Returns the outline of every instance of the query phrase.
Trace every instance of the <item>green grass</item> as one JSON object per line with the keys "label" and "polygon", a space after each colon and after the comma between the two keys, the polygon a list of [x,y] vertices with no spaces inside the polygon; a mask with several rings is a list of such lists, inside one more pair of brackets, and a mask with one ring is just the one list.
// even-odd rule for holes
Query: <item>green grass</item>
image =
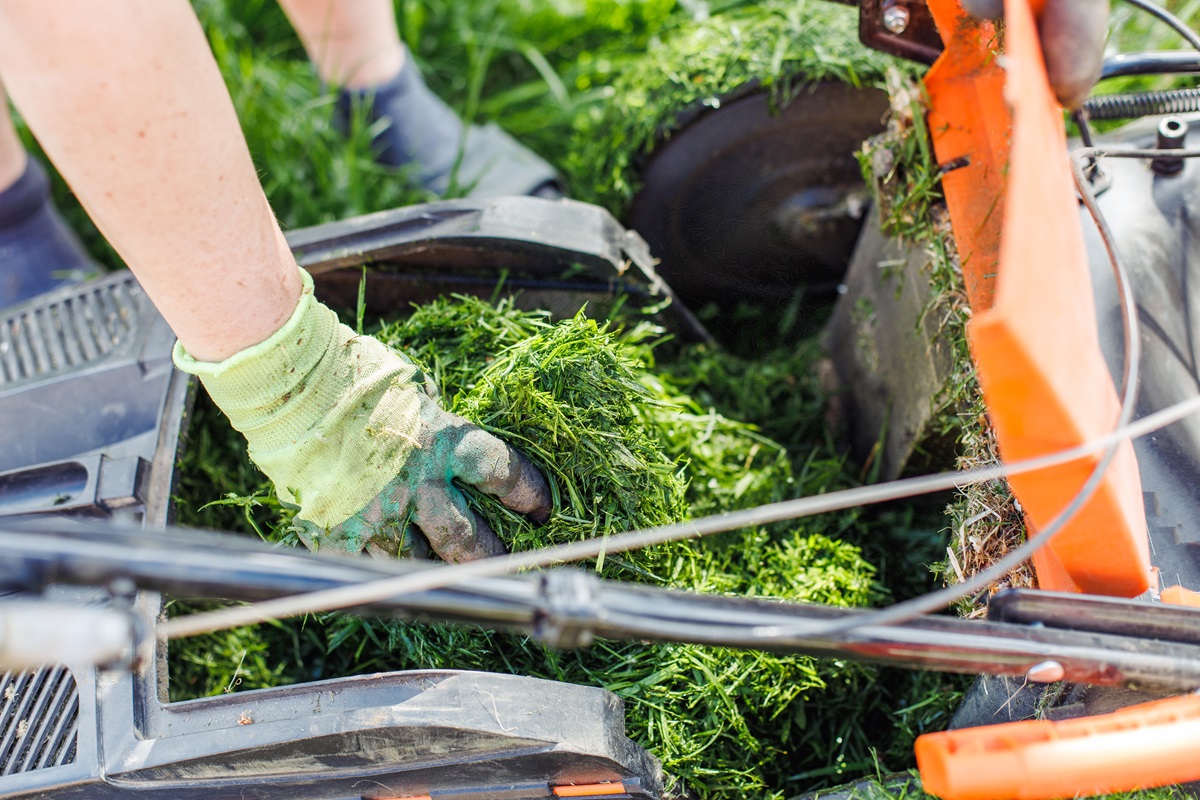
{"label": "green grass", "polygon": [[[620,216],[637,187],[637,166],[682,112],[714,105],[727,93],[754,82],[770,89],[781,103],[800,92],[807,81],[829,78],[859,83],[879,83],[887,59],[858,46],[853,10],[814,0],[730,7],[702,22],[692,18],[669,0],[628,0],[624,2],[533,0],[511,10],[492,0],[425,2],[398,5],[402,35],[424,68],[427,82],[470,121],[497,120],[562,170],[572,197],[606,206]],[[367,147],[342,144],[328,124],[330,98],[319,85],[279,9],[267,0],[234,4],[219,0],[197,0],[197,5],[234,98],[274,208],[285,224],[300,225],[326,220],[332,214],[395,206],[406,191],[371,164]],[[330,192],[343,196],[330,204]]]}
{"label": "green grass", "polygon": [[[537,529],[488,498],[473,496],[476,507],[512,549],[525,549],[677,520],[691,513],[749,506],[851,484],[844,461],[825,441],[820,430],[820,404],[808,376],[819,353],[812,346],[780,354],[774,369],[790,370],[793,412],[784,422],[801,422],[789,447],[775,442],[750,425],[724,416],[721,409],[742,402],[747,384],[764,383],[780,373],[699,347],[675,351],[670,372],[654,361],[661,332],[633,318],[618,328],[579,316],[552,325],[542,316],[465,297],[431,303],[378,331],[380,338],[409,350],[439,382],[446,405],[521,447],[551,479],[557,501],[551,522]],[[523,637],[447,626],[419,626],[333,614],[304,622],[281,623],[261,631],[267,649],[247,630],[211,636],[174,657],[172,679],[175,696],[213,693],[322,676],[419,667],[483,669],[602,686],[625,699],[629,735],[656,753],[675,780],[702,797],[767,796],[829,783],[873,767],[879,759],[903,767],[914,735],[944,722],[959,684],[953,678],[876,670],[841,662],[685,645],[602,642],[582,652],[553,652]],[[856,542],[882,544],[885,526],[898,538],[914,528],[911,516],[850,513],[608,557],[592,566],[605,576],[708,592],[851,605],[882,601],[887,595]],[[268,494],[251,505],[221,505],[220,514],[249,513],[273,540],[288,540],[286,520],[273,513]],[[277,666],[261,657],[270,648],[280,649]],[[705,386],[704,405],[685,391]]]}

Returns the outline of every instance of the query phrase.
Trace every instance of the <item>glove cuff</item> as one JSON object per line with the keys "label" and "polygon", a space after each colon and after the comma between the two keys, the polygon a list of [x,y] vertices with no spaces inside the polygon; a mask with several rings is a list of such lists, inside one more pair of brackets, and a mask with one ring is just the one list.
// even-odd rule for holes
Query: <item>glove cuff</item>
{"label": "glove cuff", "polygon": [[[290,403],[295,406],[314,368],[327,351],[338,322],[334,313],[314,298],[312,277],[301,269],[303,289],[296,309],[282,327],[264,341],[249,347],[219,362],[198,361],[188,354],[180,342],[176,342],[172,357],[178,368],[200,378],[213,401],[226,413],[235,428],[248,436],[258,434],[268,448],[293,439],[312,425],[302,414],[286,413],[285,408]],[[288,421],[281,426],[275,418],[281,416]]]}
{"label": "glove cuff", "polygon": [[313,296],[313,279],[302,269],[303,290],[297,308],[287,322],[271,337],[220,362],[197,362],[177,342],[173,357],[178,368],[199,377],[212,399],[249,442],[249,456],[272,480],[281,499],[301,507],[300,517],[327,528],[345,521],[378,495],[405,463],[419,433],[419,401],[415,366],[374,338],[357,335]]}

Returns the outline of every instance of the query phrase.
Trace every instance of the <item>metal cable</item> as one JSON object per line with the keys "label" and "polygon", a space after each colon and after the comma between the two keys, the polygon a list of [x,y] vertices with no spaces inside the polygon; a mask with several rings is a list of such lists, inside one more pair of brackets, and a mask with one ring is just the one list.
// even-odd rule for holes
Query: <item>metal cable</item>
{"label": "metal cable", "polygon": [[1124,428],[1074,448],[1015,463],[906,479],[802,498],[642,530],[475,561],[427,569],[419,573],[166,620],[160,629],[167,638],[180,638],[241,626],[306,614],[367,605],[406,594],[447,587],[478,578],[509,574],[523,570],[550,566],[670,542],[911,497],[958,488],[1078,461],[1123,440],[1140,437],[1200,412],[1200,394],[1141,419]]}
{"label": "metal cable", "polygon": [[1100,80],[1105,80],[1120,77],[1148,75],[1191,74],[1200,74],[1200,55],[1189,50],[1172,50],[1170,51],[1145,51],[1133,53],[1119,53],[1105,57]]}

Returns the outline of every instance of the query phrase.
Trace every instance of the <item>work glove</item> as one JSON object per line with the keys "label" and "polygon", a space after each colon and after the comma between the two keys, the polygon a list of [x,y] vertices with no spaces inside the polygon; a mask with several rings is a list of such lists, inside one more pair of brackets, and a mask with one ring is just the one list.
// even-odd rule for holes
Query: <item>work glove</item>
{"label": "work glove", "polygon": [[[1043,0],[1034,7],[1038,9],[1037,26],[1049,82],[1060,104],[1070,110],[1075,110],[1085,101],[1101,76],[1109,15],[1109,0]],[[1004,0],[963,0],[963,7],[970,14],[980,19],[999,20],[1004,16]]]}
{"label": "work glove", "polygon": [[1109,15],[1109,0],[1046,0],[1037,21],[1049,81],[1061,105],[1070,110],[1077,109],[1086,99],[1101,76]]}
{"label": "work glove", "polygon": [[195,361],[177,343],[173,357],[178,368],[198,376],[215,403],[247,438],[250,457],[274,483],[280,500],[297,507],[296,524],[300,539],[314,551],[327,549],[384,556],[429,554],[427,545],[411,528],[418,527],[433,550],[446,561],[465,561],[505,553],[505,548],[488,525],[470,510],[464,496],[452,483],[456,479],[497,496],[504,505],[541,523],[550,515],[549,491],[545,479],[522,454],[466,420],[442,410],[426,390],[425,376],[409,359],[372,337],[357,335],[313,296],[312,278],[303,272],[303,294],[294,315],[270,338],[217,363]]}

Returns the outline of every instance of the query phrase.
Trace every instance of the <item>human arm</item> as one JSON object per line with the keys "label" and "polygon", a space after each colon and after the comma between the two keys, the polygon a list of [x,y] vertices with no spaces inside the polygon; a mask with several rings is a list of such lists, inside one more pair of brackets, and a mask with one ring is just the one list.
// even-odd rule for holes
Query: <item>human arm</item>
{"label": "human arm", "polygon": [[[456,477],[505,496],[518,511],[544,517],[548,503],[545,480],[514,451],[490,439],[486,464],[476,465],[467,450],[445,445],[463,430],[412,382],[412,366],[371,338],[350,336],[309,293],[262,191],[231,102],[198,22],[186,0],[108,0],[104,3],[77,3],[70,0],[0,0],[0,74],[28,124],[100,229],[131,269],[179,338],[178,364],[196,373],[250,443],[251,451],[285,498],[298,500],[300,516],[346,549],[372,548],[368,528],[391,525],[414,509],[422,511],[415,520],[449,559],[495,554],[497,543],[461,512],[461,497],[451,483]],[[391,410],[385,424],[375,425],[381,447],[365,447],[363,426],[339,405],[349,398]],[[310,352],[284,335],[296,316],[318,316],[326,338]],[[298,382],[270,366],[304,352],[313,369],[312,379]],[[353,367],[358,356],[371,359],[389,386],[365,388]],[[343,520],[333,517],[363,495],[374,498]],[[406,489],[410,477],[417,474],[419,492]],[[326,502],[335,493],[352,499]]]}

